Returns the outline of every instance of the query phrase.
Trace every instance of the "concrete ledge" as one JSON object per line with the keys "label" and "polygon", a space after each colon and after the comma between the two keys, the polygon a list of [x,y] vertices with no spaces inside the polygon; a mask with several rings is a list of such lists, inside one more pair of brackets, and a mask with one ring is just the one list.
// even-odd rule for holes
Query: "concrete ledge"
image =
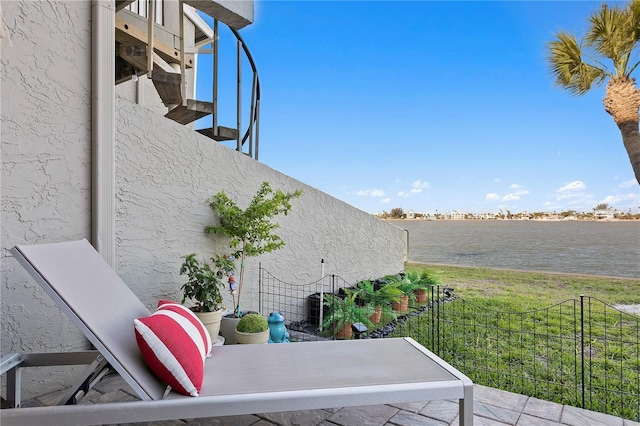
{"label": "concrete ledge", "polygon": [[184,3],[188,4],[199,10],[237,30],[242,28],[254,22],[254,0],[235,0],[231,1],[225,0],[184,0]]}

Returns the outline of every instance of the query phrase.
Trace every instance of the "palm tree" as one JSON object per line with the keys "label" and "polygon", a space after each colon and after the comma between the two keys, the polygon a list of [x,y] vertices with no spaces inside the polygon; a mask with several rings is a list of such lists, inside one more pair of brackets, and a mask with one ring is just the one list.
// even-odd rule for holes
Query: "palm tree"
{"label": "palm tree", "polygon": [[[640,183],[640,142],[639,123],[640,91],[636,88],[635,79],[631,76],[640,62],[632,63],[632,56],[640,37],[640,0],[635,0],[623,7],[602,4],[601,9],[590,16],[590,26],[586,36],[579,43],[574,35],[563,32],[556,33],[556,39],[548,43],[550,65],[557,84],[575,95],[584,95],[594,86],[599,86],[608,80],[603,103],[605,111],[611,115],[619,129],[637,181]],[[609,59],[613,65],[610,69],[602,62]]]}

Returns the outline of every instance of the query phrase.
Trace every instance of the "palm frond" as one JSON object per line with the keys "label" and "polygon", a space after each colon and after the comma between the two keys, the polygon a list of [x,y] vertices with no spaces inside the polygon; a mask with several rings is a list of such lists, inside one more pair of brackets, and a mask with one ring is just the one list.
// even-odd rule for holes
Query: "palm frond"
{"label": "palm frond", "polygon": [[628,63],[640,35],[640,3],[634,1],[624,8],[613,7],[603,4],[600,11],[589,18],[591,24],[590,29],[585,39],[587,46],[591,46],[601,55],[610,59],[613,63],[617,76],[629,76]]}
{"label": "palm frond", "polygon": [[605,81],[608,72],[603,68],[597,67],[587,63],[583,59],[583,52],[580,45],[574,35],[561,32],[556,35],[557,39],[552,41],[548,44],[549,52],[549,62],[551,66],[551,70],[556,79],[556,83],[577,95],[582,95],[588,92],[593,84],[598,85]]}

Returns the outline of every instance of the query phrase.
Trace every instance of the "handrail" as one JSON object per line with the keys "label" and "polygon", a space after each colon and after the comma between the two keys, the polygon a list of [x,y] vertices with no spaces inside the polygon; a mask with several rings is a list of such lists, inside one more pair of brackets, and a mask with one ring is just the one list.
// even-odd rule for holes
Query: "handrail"
{"label": "handrail", "polygon": [[[236,150],[242,152],[244,146],[248,141],[248,155],[258,161],[260,96],[260,84],[256,65],[252,55],[242,37],[236,29],[225,24],[236,38],[238,43],[237,64],[237,100],[236,98],[237,115],[236,119],[237,143]],[[241,77],[241,66],[240,47],[242,48],[252,70],[252,90],[251,94],[249,118],[247,128],[243,135],[241,131],[241,88],[242,84]],[[213,96],[212,102],[213,106],[212,128],[213,136],[217,136],[219,128],[217,111],[218,105],[217,95],[218,83],[218,42],[219,38],[218,27],[218,18],[209,15],[213,20],[214,26],[212,30],[212,36],[211,40],[213,53],[213,80],[212,84]],[[181,25],[181,39],[184,39],[184,30]],[[181,68],[181,74],[184,75],[184,70]],[[187,101],[183,98],[183,103]],[[207,14],[201,10],[200,12]],[[183,0],[180,0],[181,5]]]}
{"label": "handrail", "polygon": [[[241,151],[248,138],[249,142],[249,155],[258,160],[259,125],[260,91],[260,86],[258,74],[254,59],[240,34],[236,29],[229,27],[229,28],[239,42],[244,52],[253,72],[251,101],[250,108],[250,117],[247,129],[237,149]],[[238,78],[238,85],[242,84]],[[254,135],[255,137],[255,146],[254,143]],[[237,132],[241,132],[239,128]]]}
{"label": "handrail", "polygon": [[[248,155],[258,161],[260,102],[261,98],[260,91],[260,84],[256,65],[249,49],[237,29],[225,24],[236,38],[238,44],[237,55],[237,78],[236,123],[235,133],[237,143],[236,150],[242,152],[244,145],[248,142]],[[214,139],[217,137],[228,138],[229,131],[234,129],[218,127],[218,103],[217,99],[218,81],[218,19],[201,10],[199,11],[213,19],[214,28],[212,29],[197,16],[196,9],[183,0],[179,0],[179,9],[183,15],[191,19],[195,19],[194,24],[198,25],[205,34],[208,40],[205,44],[212,43],[213,59],[213,74],[212,124],[211,135]],[[241,91],[242,87],[241,70],[242,61],[240,47],[244,53],[251,67],[252,73],[252,87],[250,105],[249,119],[246,131],[242,134],[241,121],[242,110],[241,105]],[[185,54],[185,36],[184,19],[180,18],[179,23],[180,52],[182,52],[180,59],[180,97],[182,107],[188,107],[187,91]],[[156,0],[148,0],[149,10],[147,36],[147,45],[150,52],[154,52],[154,36],[155,20],[149,17],[155,16]],[[147,76],[151,79],[153,75],[154,62],[153,55],[149,54],[147,58]],[[226,135],[220,135],[221,128]]]}

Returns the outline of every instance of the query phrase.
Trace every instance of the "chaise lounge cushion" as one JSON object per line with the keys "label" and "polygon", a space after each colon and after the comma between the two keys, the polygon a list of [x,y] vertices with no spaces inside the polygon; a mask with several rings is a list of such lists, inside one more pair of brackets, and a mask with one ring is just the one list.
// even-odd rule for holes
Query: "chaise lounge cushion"
{"label": "chaise lounge cushion", "polygon": [[156,311],[148,317],[135,319],[134,324],[136,339],[144,360],[152,371],[165,383],[177,392],[197,397],[202,387],[204,372],[204,364],[206,357],[210,356],[212,344],[210,335],[200,320],[187,308],[179,304],[161,300]]}

